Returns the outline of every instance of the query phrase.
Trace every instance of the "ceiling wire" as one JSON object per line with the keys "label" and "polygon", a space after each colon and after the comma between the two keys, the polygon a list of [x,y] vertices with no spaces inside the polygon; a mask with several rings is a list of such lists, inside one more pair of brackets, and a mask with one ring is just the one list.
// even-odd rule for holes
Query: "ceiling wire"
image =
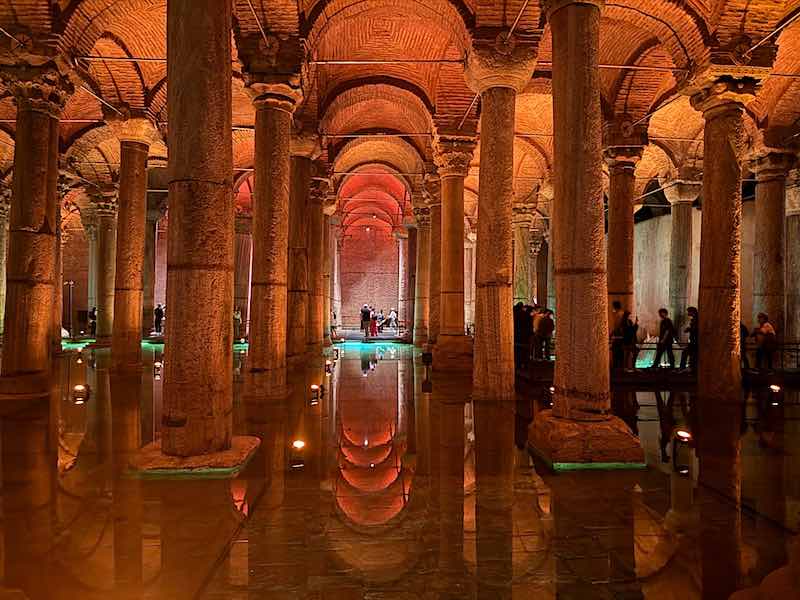
{"label": "ceiling wire", "polygon": [[256,12],[251,0],[247,0],[248,5],[253,16],[256,21],[258,27],[262,37],[269,48],[270,43],[268,38],[263,27],[260,19]]}

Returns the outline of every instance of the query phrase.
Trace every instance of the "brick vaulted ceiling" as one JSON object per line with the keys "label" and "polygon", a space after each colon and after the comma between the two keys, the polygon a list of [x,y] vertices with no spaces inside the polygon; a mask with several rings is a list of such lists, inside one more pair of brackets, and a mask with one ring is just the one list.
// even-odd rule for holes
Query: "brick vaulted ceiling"
{"label": "brick vaulted ceiling", "polygon": [[[468,111],[474,95],[464,82],[463,61],[475,44],[490,40],[513,23],[524,5],[516,35],[537,40],[539,61],[530,82],[517,101],[515,156],[515,192],[520,199],[534,197],[552,175],[551,37],[539,0],[368,0],[233,0],[234,26],[231,36],[234,57],[233,108],[235,165],[243,174],[253,163],[253,108],[244,88],[245,71],[254,52],[267,57],[288,39],[298,48],[296,70],[301,77],[303,101],[295,116],[298,127],[322,134],[324,154],[346,223],[357,219],[353,211],[386,216],[385,223],[398,228],[422,195],[423,174],[432,164],[432,136],[434,132],[479,135],[480,102]],[[638,168],[637,179],[673,176],[686,167],[698,167],[702,157],[703,120],[681,93],[692,74],[710,61],[741,63],[744,51],[800,12],[800,0],[607,0],[602,15],[600,47],[602,106],[607,121],[643,122],[649,133],[648,147]],[[59,133],[64,166],[92,183],[108,183],[117,177],[120,144],[104,121],[103,101],[148,115],[164,133],[169,125],[166,103],[166,0],[0,0],[0,62],[53,60],[80,83],[66,105]],[[772,71],[748,109],[752,128],[779,132],[772,140],[800,133],[800,18],[774,36],[751,58]],[[6,185],[12,175],[16,110],[7,90],[0,91],[0,169]],[[480,153],[479,144],[466,184],[466,216],[475,219]],[[162,142],[151,149],[153,164],[163,165],[168,150]],[[244,186],[236,193],[246,197],[250,187],[246,176],[235,179]]]}

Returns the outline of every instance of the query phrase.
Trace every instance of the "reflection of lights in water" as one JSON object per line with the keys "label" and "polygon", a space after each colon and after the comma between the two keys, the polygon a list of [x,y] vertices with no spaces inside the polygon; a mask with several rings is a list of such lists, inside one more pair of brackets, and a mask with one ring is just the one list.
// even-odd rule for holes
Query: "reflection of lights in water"
{"label": "reflection of lights in water", "polygon": [[302,440],[294,440],[292,444],[293,448],[298,450],[302,450],[305,446],[305,442]]}
{"label": "reflection of lights in water", "polygon": [[689,468],[687,467],[683,467],[678,470],[679,474],[684,475],[688,475],[689,473]]}
{"label": "reflection of lights in water", "polygon": [[555,387],[551,386],[549,389],[550,394],[555,393]]}
{"label": "reflection of lights in water", "polygon": [[687,442],[692,439],[692,433],[687,430],[683,429],[679,429],[675,431],[675,435],[680,441]]}
{"label": "reflection of lights in water", "polygon": [[154,367],[158,369],[162,368],[163,367],[163,363],[159,361],[155,361],[157,362],[154,362]]}
{"label": "reflection of lights in water", "polygon": [[73,389],[76,392],[83,392],[86,390],[86,386],[81,384],[77,384],[79,385],[75,385]]}
{"label": "reflection of lights in water", "polygon": [[83,364],[83,360],[81,355],[78,355],[77,360],[76,358],[76,363],[80,365],[81,364]]}
{"label": "reflection of lights in water", "polygon": [[365,438],[364,443],[364,447],[367,447],[369,443],[367,438],[366,440]]}
{"label": "reflection of lights in water", "polygon": [[769,388],[773,393],[777,393],[781,391],[781,390],[780,386],[773,384],[769,386]]}
{"label": "reflection of lights in water", "polygon": [[779,402],[772,402],[771,404],[776,407],[780,405]]}

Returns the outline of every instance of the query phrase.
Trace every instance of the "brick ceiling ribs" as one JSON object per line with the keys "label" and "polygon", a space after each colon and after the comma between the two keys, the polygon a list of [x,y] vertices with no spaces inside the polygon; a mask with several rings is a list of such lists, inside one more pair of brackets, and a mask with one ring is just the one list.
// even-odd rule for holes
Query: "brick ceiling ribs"
{"label": "brick ceiling ribs", "polygon": [[[254,112],[246,86],[251,75],[298,76],[304,97],[294,116],[298,126],[319,133],[343,224],[359,222],[359,214],[374,215],[389,228],[402,227],[414,204],[423,201],[423,178],[433,165],[433,134],[477,135],[478,145],[466,182],[465,212],[473,221],[477,214],[477,193],[480,164],[480,106],[464,79],[464,60],[473,47],[489,43],[516,22],[515,36],[537,47],[538,63],[526,89],[517,97],[514,188],[518,198],[533,200],[552,175],[551,36],[539,0],[233,0],[233,80],[234,165],[237,170],[237,202],[244,211],[250,205]],[[602,107],[607,122],[639,123],[647,131],[647,147],[636,171],[641,190],[650,179],[671,177],[702,164],[703,121],[682,93],[688,81],[708,64],[763,67],[769,74],[748,109],[752,137],[761,140],[800,140],[800,0],[607,0],[602,13],[600,47]],[[79,83],[64,111],[59,135],[64,167],[78,174],[86,185],[102,185],[118,178],[120,144],[104,121],[109,112],[120,109],[148,117],[165,133],[169,125],[166,103],[166,0],[1,0],[0,5],[0,60],[3,64],[52,62]],[[0,95],[0,171],[6,185],[12,176],[16,109],[6,89]],[[162,166],[168,151],[164,143],[153,146],[151,154]]]}

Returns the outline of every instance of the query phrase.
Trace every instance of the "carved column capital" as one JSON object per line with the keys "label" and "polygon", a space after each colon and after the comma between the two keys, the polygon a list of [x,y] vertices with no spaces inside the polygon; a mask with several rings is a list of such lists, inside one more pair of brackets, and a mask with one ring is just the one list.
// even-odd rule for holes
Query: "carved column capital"
{"label": "carved column capital", "polygon": [[688,181],[679,179],[668,183],[663,186],[664,195],[672,206],[679,204],[692,204],[699,196],[702,190],[702,183],[698,181]]}
{"label": "carved column capital", "polygon": [[790,185],[787,185],[786,192],[786,216],[791,216],[800,215],[800,173],[796,172]]}
{"label": "carved column capital", "polygon": [[250,235],[252,232],[252,217],[241,214],[240,215],[236,215],[234,223],[235,223],[235,233],[241,235]]}
{"label": "carved column capital", "polygon": [[532,225],[536,215],[536,207],[533,203],[515,202],[512,206],[513,215],[512,218],[512,223],[516,226],[526,226],[530,227]]}
{"label": "carved column capital", "polygon": [[528,41],[524,42],[513,36],[509,36],[507,32],[502,32],[492,41],[475,42],[468,53],[465,75],[467,83],[474,92],[481,93],[495,87],[511,88],[518,92],[525,88],[530,80],[536,64],[537,56],[536,46]]}
{"label": "carved column capital", "polygon": [[426,207],[418,207],[413,209],[413,214],[419,228],[425,228],[430,226],[430,222],[431,218],[430,213],[430,208]]}
{"label": "carved column capital", "polygon": [[310,203],[321,208],[325,202],[328,195],[328,190],[330,186],[330,180],[322,177],[313,177],[311,183],[310,188],[309,199]]}
{"label": "carved column capital", "polygon": [[441,181],[438,173],[428,173],[424,176],[423,187],[425,200],[428,206],[435,206],[441,204]]}
{"label": "carved column capital", "polygon": [[465,177],[469,174],[469,170],[477,143],[475,138],[467,136],[445,136],[437,134],[434,139],[434,160],[440,177]]}
{"label": "carved column capital", "polygon": [[28,110],[44,113],[59,119],[67,100],[74,92],[74,86],[71,80],[54,66],[34,66],[21,64],[0,67],[0,78],[13,97],[18,110]]}
{"label": "carved column capital", "polygon": [[103,110],[105,119],[110,129],[121,142],[132,142],[150,146],[163,140],[161,133],[154,123],[142,112],[133,110],[126,104],[118,104],[115,111],[104,106]]}
{"label": "carved column capital", "polygon": [[755,173],[757,181],[760,183],[778,179],[785,179],[790,171],[797,162],[797,158],[792,154],[788,152],[774,149],[765,149],[757,153],[753,161],[753,169]]}
{"label": "carved column capital", "polygon": [[300,131],[296,131],[292,133],[290,144],[290,152],[293,157],[300,157],[307,158],[313,161],[317,159],[321,154],[321,149],[319,136],[314,132]]}
{"label": "carved column capital", "polygon": [[706,119],[720,111],[741,109],[756,96],[760,83],[755,77],[737,77],[730,75],[722,75],[716,77],[706,74],[696,80],[689,87],[691,105],[697,110],[703,112]]}
{"label": "carved column capital", "polygon": [[281,81],[268,81],[263,76],[245,75],[246,91],[250,96],[256,109],[269,109],[278,110],[292,114],[302,101],[303,97],[299,77],[293,78],[285,78]]}
{"label": "carved column capital", "polygon": [[116,185],[103,186],[92,191],[90,195],[90,200],[92,205],[93,211],[97,217],[112,217],[116,216],[118,208],[118,189]]}

